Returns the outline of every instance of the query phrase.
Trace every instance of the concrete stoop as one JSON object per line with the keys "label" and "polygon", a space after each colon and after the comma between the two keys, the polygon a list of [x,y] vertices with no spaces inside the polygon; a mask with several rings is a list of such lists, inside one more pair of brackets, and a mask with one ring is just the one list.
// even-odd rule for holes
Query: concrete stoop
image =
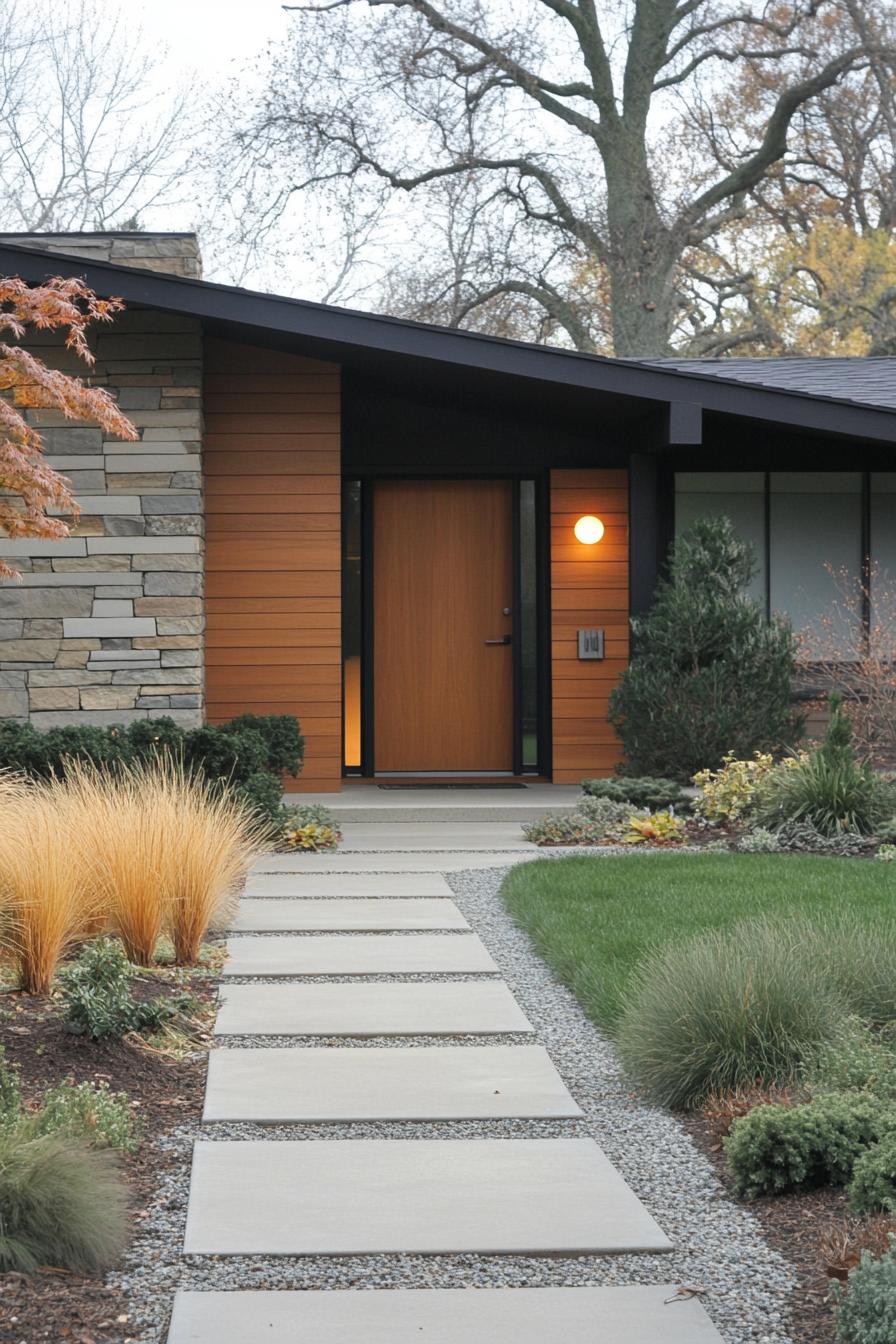
{"label": "concrete stoop", "polygon": [[423,823],[530,822],[549,812],[566,814],[572,812],[582,792],[577,785],[527,784],[521,788],[444,786],[428,788],[382,788],[375,784],[354,784],[349,781],[340,793],[290,794],[284,796],[284,803],[318,802],[328,807],[342,825],[357,823]]}

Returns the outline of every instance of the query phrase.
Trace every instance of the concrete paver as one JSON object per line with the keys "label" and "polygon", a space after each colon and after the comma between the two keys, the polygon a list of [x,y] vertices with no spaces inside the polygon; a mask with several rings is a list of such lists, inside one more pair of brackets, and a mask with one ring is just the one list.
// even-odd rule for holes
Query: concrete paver
{"label": "concrete paver", "polygon": [[322,1344],[454,1344],[544,1344],[548,1339],[570,1344],[717,1344],[723,1340],[698,1299],[667,1301],[675,1296],[675,1285],[608,1287],[295,1291],[180,1292],[177,1297],[167,1344],[296,1344],[300,1339]]}
{"label": "concrete paver", "polygon": [[444,878],[439,873],[371,873],[315,874],[304,872],[297,868],[295,872],[266,872],[252,869],[243,896],[294,897],[364,897],[368,898],[409,897],[440,897],[451,898],[452,892]]}
{"label": "concrete paver", "polygon": [[504,982],[483,980],[440,982],[371,982],[225,985],[222,989],[214,1034],[339,1036],[495,1034],[533,1031],[531,1026]]}
{"label": "concrete paver", "polygon": [[300,936],[234,937],[227,941],[228,960],[223,967],[223,976],[301,976],[446,973],[498,973],[498,967],[478,937],[472,933],[446,934],[376,934]]}
{"label": "concrete paver", "polygon": [[465,1253],[576,1255],[669,1251],[671,1243],[600,1149],[591,1139],[356,1140],[196,1142],[195,1146],[184,1251],[189,1254],[234,1255],[341,1255],[399,1253],[436,1254]]}
{"label": "concrete paver", "polygon": [[242,1121],[264,1123],[349,1121],[575,1117],[581,1113],[542,1046],[425,1047],[411,1048],[372,1048],[220,1049],[210,1053],[204,1121]]}
{"label": "concrete paver", "polygon": [[304,900],[300,899],[259,897],[240,902],[239,913],[231,926],[233,932],[292,932],[311,931],[358,932],[432,930],[467,930],[470,926],[454,902],[442,898],[364,899],[344,898]]}

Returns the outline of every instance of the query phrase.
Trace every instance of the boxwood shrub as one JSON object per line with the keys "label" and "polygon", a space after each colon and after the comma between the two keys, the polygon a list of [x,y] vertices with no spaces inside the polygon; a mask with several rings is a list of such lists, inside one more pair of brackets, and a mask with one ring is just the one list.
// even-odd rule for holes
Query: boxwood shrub
{"label": "boxwood shrub", "polygon": [[281,804],[281,774],[298,775],[302,765],[304,744],[296,718],[289,715],[245,715],[224,723],[185,729],[168,716],[139,720],[131,724],[104,728],[87,725],[57,728],[44,733],[30,725],[0,720],[0,767],[38,778],[64,776],[67,759],[89,760],[102,767],[145,762],[163,751],[179,757],[189,769],[202,773],[211,783],[225,783],[267,817],[276,818]]}

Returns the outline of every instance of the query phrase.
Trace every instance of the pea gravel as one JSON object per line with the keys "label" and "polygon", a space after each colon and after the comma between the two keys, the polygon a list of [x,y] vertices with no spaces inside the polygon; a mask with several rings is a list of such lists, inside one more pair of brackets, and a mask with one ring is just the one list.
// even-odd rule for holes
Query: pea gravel
{"label": "pea gravel", "polygon": [[[109,1279],[129,1294],[129,1339],[144,1344],[163,1344],[173,1296],[178,1287],[200,1290],[253,1289],[546,1286],[672,1283],[703,1287],[705,1305],[727,1344],[791,1344],[787,1326],[789,1296],[795,1281],[788,1264],[766,1245],[753,1215],[729,1201],[708,1164],[673,1117],[638,1102],[623,1081],[612,1046],[583,1014],[570,992],[558,985],[508,915],[498,894],[505,870],[481,869],[445,875],[458,904],[500,967],[507,982],[584,1113],[583,1119],[563,1121],[501,1121],[257,1126],[243,1123],[183,1126],[160,1143],[180,1160],[173,1164],[142,1221],[124,1268]],[[182,1255],[192,1141],[202,1139],[429,1138],[448,1141],[469,1137],[533,1138],[593,1136],[676,1245],[673,1254],[563,1259],[476,1255],[327,1257],[203,1257]],[[242,1047],[327,1045],[321,1038],[223,1037],[216,1044]],[[457,1043],[444,1038],[339,1041],[340,1046],[399,1048]],[[467,1044],[531,1043],[533,1037],[464,1038]]]}

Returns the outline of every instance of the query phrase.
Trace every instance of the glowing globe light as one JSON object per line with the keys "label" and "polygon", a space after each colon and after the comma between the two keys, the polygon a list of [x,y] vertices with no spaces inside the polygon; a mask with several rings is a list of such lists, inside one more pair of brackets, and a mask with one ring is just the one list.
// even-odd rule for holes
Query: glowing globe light
{"label": "glowing globe light", "polygon": [[601,520],[594,515],[585,515],[578,519],[574,527],[574,533],[578,541],[585,545],[593,545],[599,542],[604,536],[605,528]]}

